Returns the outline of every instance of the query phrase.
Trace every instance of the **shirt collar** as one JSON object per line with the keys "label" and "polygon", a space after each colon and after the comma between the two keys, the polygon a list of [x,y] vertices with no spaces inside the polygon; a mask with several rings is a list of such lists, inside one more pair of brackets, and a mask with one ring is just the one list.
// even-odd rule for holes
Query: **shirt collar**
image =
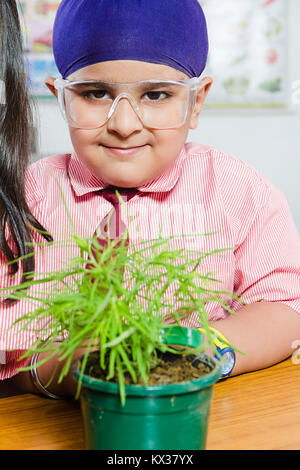
{"label": "shirt collar", "polygon": [[[70,182],[76,195],[81,196],[104,189],[108,186],[105,183],[93,175],[90,171],[80,160],[75,153],[71,153],[68,171]],[[170,168],[169,168],[161,175],[159,177],[144,185],[138,186],[137,189],[142,192],[168,192],[176,185],[182,170],[183,163],[186,158],[186,151],[184,146],[177,158]]]}

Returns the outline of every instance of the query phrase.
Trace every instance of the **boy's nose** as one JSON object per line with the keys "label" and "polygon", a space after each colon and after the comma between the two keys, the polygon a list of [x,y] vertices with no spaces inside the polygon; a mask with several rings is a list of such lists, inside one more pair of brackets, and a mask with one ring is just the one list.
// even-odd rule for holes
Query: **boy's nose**
{"label": "boy's nose", "polygon": [[121,98],[118,103],[112,115],[107,123],[107,128],[108,130],[116,132],[124,137],[129,135],[138,130],[143,130],[143,124],[139,117],[132,106],[130,102],[127,98]]}

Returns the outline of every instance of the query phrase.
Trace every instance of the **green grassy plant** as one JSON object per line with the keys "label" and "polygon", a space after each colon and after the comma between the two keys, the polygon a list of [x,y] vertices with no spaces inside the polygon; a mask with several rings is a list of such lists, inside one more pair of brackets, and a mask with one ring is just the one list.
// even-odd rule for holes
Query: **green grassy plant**
{"label": "green grassy plant", "polygon": [[[60,383],[69,372],[75,350],[85,347],[85,352],[81,365],[81,378],[85,369],[89,353],[96,348],[99,352],[100,367],[105,371],[107,381],[116,378],[120,388],[121,402],[125,402],[124,374],[129,373],[134,384],[140,378],[147,385],[149,372],[158,362],[157,352],[170,351],[179,354],[191,354],[191,350],[177,349],[165,343],[162,335],[166,314],[169,322],[177,325],[192,312],[198,316],[200,326],[206,333],[206,343],[196,352],[203,351],[207,345],[213,346],[213,336],[209,329],[209,323],[205,305],[210,302],[217,302],[232,314],[223,297],[234,294],[216,288],[217,280],[209,273],[201,273],[201,261],[208,256],[219,256],[222,250],[204,253],[186,249],[171,249],[169,245],[175,237],[157,238],[126,246],[125,239],[108,241],[107,247],[103,250],[96,238],[86,239],[74,234],[71,241],[76,245],[79,255],[61,270],[47,273],[36,273],[21,286],[9,287],[9,298],[31,302],[38,302],[38,307],[18,319],[17,323],[25,330],[35,325],[36,342],[28,349],[22,357],[30,357],[34,352],[53,351],[38,366],[58,353],[59,361],[65,361],[58,380]],[[173,292],[174,305],[167,296],[170,288]],[[63,338],[57,347],[53,349],[58,337]],[[7,289],[2,289],[1,294],[7,296]],[[82,381],[78,381],[78,394]]]}

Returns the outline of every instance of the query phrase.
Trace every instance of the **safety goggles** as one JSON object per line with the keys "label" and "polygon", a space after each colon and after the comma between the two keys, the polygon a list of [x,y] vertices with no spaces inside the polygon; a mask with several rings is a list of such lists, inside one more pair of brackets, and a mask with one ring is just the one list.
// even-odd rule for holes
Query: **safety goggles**
{"label": "safety goggles", "polygon": [[97,80],[70,81],[59,78],[53,82],[57,92],[60,109],[65,119],[71,127],[86,129],[95,129],[104,125],[111,117],[122,99],[127,99],[133,109],[145,127],[156,129],[171,129],[181,127],[186,121],[189,110],[194,108],[196,102],[197,90],[203,86],[200,78],[177,81],[171,80],[149,80],[127,83],[108,82]]}

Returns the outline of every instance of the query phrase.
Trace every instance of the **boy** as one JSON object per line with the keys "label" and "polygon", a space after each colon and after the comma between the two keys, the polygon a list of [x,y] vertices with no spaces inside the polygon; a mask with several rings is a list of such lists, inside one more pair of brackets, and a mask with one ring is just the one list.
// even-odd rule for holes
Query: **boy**
{"label": "boy", "polygon": [[[235,365],[228,373],[232,375],[269,366],[291,355],[291,343],[300,337],[300,248],[299,237],[284,197],[273,185],[251,168],[235,158],[199,144],[185,144],[189,129],[196,129],[200,111],[212,83],[210,78],[199,79],[206,62],[208,46],[205,18],[197,0],[151,0],[151,7],[146,0],[62,0],[55,22],[53,44],[55,59],[63,79],[47,78],[46,84],[59,101],[68,125],[74,149],[73,154],[51,157],[32,165],[28,173],[28,199],[37,219],[53,236],[68,231],[67,221],[56,183],[60,184],[76,227],[82,236],[92,236],[112,207],[102,192],[107,188],[136,188],[136,195],[126,203],[140,230],[140,235],[130,228],[129,239],[156,237],[163,216],[170,207],[164,234],[214,232],[212,236],[192,240],[192,247],[207,250],[229,247],[235,248],[216,258],[207,258],[203,264],[204,271],[215,271],[224,288],[242,296],[247,306],[232,301],[230,307],[240,314],[229,317],[219,305],[209,304],[207,308],[212,325],[246,355],[237,354]],[[37,270],[47,270],[59,266],[70,253],[60,252],[42,254],[36,248]],[[52,393],[66,394],[73,393],[73,381],[68,377],[61,385],[51,384]],[[38,370],[41,382],[46,383],[56,363],[55,358]],[[20,373],[13,380],[25,389],[34,390],[27,373]],[[6,378],[15,375],[17,365],[6,366]],[[184,325],[197,328],[197,321],[191,314]],[[14,316],[18,315],[20,307],[15,305]],[[126,221],[126,213],[122,211],[122,219]]]}

